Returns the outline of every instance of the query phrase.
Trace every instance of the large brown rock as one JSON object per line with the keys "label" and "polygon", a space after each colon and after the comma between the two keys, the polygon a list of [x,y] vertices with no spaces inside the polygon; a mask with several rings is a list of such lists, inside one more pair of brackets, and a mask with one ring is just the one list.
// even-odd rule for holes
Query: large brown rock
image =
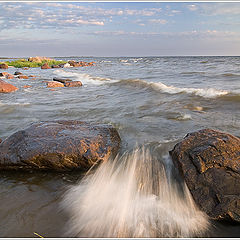
{"label": "large brown rock", "polygon": [[71,82],[72,80],[71,79],[59,78],[54,77],[53,80],[54,81],[55,81],[65,84],[67,82]]}
{"label": "large brown rock", "polygon": [[5,63],[1,63],[0,65],[0,69],[8,69],[8,65]]}
{"label": "large brown rock", "polygon": [[109,156],[117,153],[120,143],[120,138],[116,129],[107,124],[99,124],[77,121],[56,121],[52,122],[48,121],[33,124],[25,130],[19,131],[9,137],[0,144],[0,169],[29,169],[52,170],[65,171],[75,169],[87,169],[98,162],[108,160]]}
{"label": "large brown rock", "polygon": [[17,90],[18,90],[18,88],[14,86],[13,85],[6,82],[2,80],[0,80],[0,93],[6,93],[13,92]]}
{"label": "large brown rock", "polygon": [[183,176],[190,191],[195,201],[203,211],[205,211],[211,218],[221,220],[227,220],[240,222],[240,139],[229,134],[209,129],[205,129],[188,134],[180,143],[176,144],[174,148],[170,153],[174,162],[178,167]]}
{"label": "large brown rock", "polygon": [[60,87],[64,87],[64,84],[56,81],[51,81],[47,82],[47,87],[51,88]]}

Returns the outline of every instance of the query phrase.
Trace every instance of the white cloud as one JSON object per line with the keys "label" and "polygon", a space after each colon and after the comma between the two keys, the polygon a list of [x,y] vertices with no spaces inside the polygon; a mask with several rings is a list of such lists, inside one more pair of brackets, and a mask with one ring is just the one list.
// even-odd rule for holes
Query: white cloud
{"label": "white cloud", "polygon": [[198,10],[198,7],[194,4],[190,4],[192,5],[187,5],[187,7],[190,11],[194,11]]}
{"label": "white cloud", "polygon": [[150,19],[149,22],[151,23],[158,24],[162,24],[163,25],[167,23],[167,20],[163,19]]}

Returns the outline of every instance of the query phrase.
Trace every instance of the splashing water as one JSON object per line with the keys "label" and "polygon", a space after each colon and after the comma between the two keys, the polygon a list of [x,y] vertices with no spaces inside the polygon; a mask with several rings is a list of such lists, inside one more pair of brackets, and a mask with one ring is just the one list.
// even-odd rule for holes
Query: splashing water
{"label": "splashing water", "polygon": [[68,210],[71,217],[66,229],[66,236],[81,237],[186,237],[200,236],[207,230],[209,225],[208,220],[205,214],[197,209],[187,188],[184,184],[181,190],[177,184],[169,175],[162,163],[151,155],[149,150],[142,148],[138,148],[131,153],[126,154],[121,157],[116,157],[115,161],[110,161],[101,164],[94,174],[86,177],[81,181],[79,185],[71,188],[67,193],[62,204],[64,208]]}

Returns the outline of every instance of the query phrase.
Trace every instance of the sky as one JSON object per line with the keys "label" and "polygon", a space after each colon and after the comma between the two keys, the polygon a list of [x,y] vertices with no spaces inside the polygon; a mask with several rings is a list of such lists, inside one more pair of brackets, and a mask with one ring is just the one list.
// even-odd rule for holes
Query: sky
{"label": "sky", "polygon": [[0,57],[55,56],[168,56],[209,55],[240,55],[240,2],[116,2],[0,2]]}

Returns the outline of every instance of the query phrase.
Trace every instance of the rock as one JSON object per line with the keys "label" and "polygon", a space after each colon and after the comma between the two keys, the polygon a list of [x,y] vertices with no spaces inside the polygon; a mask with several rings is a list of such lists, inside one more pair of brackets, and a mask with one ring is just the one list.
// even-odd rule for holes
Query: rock
{"label": "rock", "polygon": [[51,81],[47,82],[47,87],[51,88],[60,87],[64,87],[64,84],[56,81]]}
{"label": "rock", "polygon": [[25,70],[29,70],[29,67],[24,67],[21,69]]}
{"label": "rock", "polygon": [[174,162],[177,166],[182,174],[191,193],[195,201],[201,209],[209,215],[212,219],[223,220],[227,220],[240,222],[240,139],[229,134],[209,129],[205,129],[188,134],[180,143],[176,144],[174,148],[170,153]]}
{"label": "rock", "polygon": [[121,140],[116,129],[107,124],[100,124],[77,121],[66,121],[50,121],[35,123],[26,129],[15,133],[3,141],[0,145],[0,169],[22,169],[29,170],[33,169],[46,170],[69,171],[69,170],[78,169],[85,170],[101,161],[107,161],[110,156],[111,155],[115,156],[119,148],[120,142]]}
{"label": "rock", "polygon": [[6,82],[2,80],[0,80],[0,93],[6,93],[13,92],[17,90],[18,90],[18,88],[14,86],[13,85]]}
{"label": "rock", "polygon": [[58,65],[52,65],[52,68],[62,68]]}
{"label": "rock", "polygon": [[29,88],[33,86],[30,85],[24,85],[23,88]]}
{"label": "rock", "polygon": [[7,79],[13,79],[14,77],[14,75],[10,74],[8,74],[4,77]]}
{"label": "rock", "polygon": [[53,60],[53,59],[46,57],[41,57],[37,56],[35,57],[30,57],[28,60],[28,61],[33,62],[40,63],[44,60],[49,60],[49,61]]}
{"label": "rock", "polygon": [[66,82],[70,82],[73,80],[69,79],[66,79],[62,78],[64,79],[59,78],[55,78],[54,76],[53,81],[55,81],[60,82],[65,84]]}
{"label": "rock", "polygon": [[29,75],[28,77],[32,78],[36,78],[38,76],[34,75]]}
{"label": "rock", "polygon": [[4,77],[10,73],[7,72],[2,72],[1,74],[0,72],[0,77]]}
{"label": "rock", "polygon": [[28,79],[28,76],[24,75],[18,75],[17,78],[22,79]]}
{"label": "rock", "polygon": [[78,62],[76,62],[72,60],[67,62],[71,65],[69,66],[75,67],[79,67],[82,65]]}
{"label": "rock", "polygon": [[0,144],[2,141],[2,139],[0,139]]}
{"label": "rock", "polygon": [[18,71],[17,71],[13,74],[16,75],[22,75],[24,73],[22,73]]}
{"label": "rock", "polygon": [[1,63],[0,65],[0,69],[8,69],[8,65],[5,63]]}
{"label": "rock", "polygon": [[48,63],[46,63],[42,65],[41,68],[42,69],[51,69],[51,67],[49,67]]}
{"label": "rock", "polygon": [[82,82],[80,81],[70,81],[72,82],[67,82],[64,84],[66,88],[67,87],[78,87],[82,86]]}

